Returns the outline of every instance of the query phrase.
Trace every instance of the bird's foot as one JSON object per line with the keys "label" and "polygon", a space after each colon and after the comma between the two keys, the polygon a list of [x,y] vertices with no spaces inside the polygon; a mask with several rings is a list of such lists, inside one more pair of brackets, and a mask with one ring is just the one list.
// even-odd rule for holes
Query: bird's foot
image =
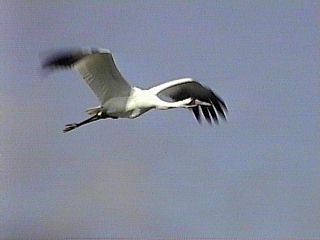
{"label": "bird's foot", "polygon": [[67,124],[64,129],[63,132],[65,133],[74,129],[80,126],[78,125],[80,124],[74,123],[70,124]]}

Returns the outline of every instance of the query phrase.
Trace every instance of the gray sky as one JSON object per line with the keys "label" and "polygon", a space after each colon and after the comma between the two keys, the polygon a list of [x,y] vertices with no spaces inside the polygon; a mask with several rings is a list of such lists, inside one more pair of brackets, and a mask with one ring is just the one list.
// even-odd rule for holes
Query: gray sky
{"label": "gray sky", "polygon": [[[319,64],[320,60],[319,1],[120,1],[22,1],[3,1],[0,5],[0,64],[1,182],[1,201],[0,238],[61,238],[143,237],[272,238],[320,238],[320,156],[319,147],[320,97]],[[206,124],[198,125],[190,112],[183,110],[158,112],[152,111],[135,120],[104,120],[66,134],[61,133],[65,124],[86,118],[84,109],[98,105],[97,99],[75,72],[58,72],[45,78],[40,76],[39,54],[48,50],[68,47],[101,47],[111,49],[121,72],[134,85],[145,88],[170,80],[189,76],[214,89],[226,102],[229,108],[228,122],[212,127]]]}

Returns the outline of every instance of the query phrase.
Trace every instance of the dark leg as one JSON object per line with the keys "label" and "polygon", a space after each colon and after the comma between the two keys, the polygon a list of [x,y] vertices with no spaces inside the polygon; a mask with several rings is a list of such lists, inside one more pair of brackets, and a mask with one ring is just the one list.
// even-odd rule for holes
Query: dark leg
{"label": "dark leg", "polygon": [[95,115],[79,123],[75,123],[69,124],[66,125],[63,131],[64,133],[67,132],[68,132],[83,125],[99,120],[104,118],[106,117],[97,116],[99,115]]}

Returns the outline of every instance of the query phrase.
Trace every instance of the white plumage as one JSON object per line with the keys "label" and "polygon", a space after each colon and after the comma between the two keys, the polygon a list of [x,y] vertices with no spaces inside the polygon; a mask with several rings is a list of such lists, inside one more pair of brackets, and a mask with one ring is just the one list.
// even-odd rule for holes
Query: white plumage
{"label": "white plumage", "polygon": [[170,81],[151,88],[146,90],[131,86],[123,77],[117,68],[111,53],[107,50],[99,49],[92,49],[88,50],[73,50],[55,53],[47,58],[42,65],[44,69],[72,68],[78,71],[97,97],[100,102],[100,106],[86,110],[91,117],[79,123],[67,124],[63,132],[67,132],[88,123],[102,119],[111,118],[115,119],[120,118],[135,118],[152,109],[164,110],[174,108],[187,108],[192,110],[197,120],[201,122],[200,113],[200,107],[206,120],[210,123],[212,118],[218,124],[218,115],[225,119],[226,106],[222,99],[217,96],[213,91],[190,78],[186,78]]}

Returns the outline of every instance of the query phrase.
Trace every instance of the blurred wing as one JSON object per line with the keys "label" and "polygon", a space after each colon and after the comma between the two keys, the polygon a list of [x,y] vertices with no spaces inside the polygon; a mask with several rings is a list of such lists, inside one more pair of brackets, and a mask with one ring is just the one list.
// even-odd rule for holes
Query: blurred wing
{"label": "blurred wing", "polygon": [[160,97],[163,96],[168,97],[175,101],[179,101],[188,98],[193,98],[194,100],[198,100],[202,102],[208,103],[208,105],[201,105],[193,107],[192,108],[194,115],[199,122],[201,121],[200,114],[200,107],[204,116],[210,124],[212,118],[218,124],[218,115],[224,119],[226,119],[225,114],[227,111],[227,107],[223,100],[217,95],[209,88],[203,86],[198,82],[188,78],[171,81],[163,84],[162,84],[150,89],[152,91]]}
{"label": "blurred wing", "polygon": [[98,49],[99,50],[81,51],[69,51],[57,53],[46,59],[43,64],[43,68],[47,69],[66,68],[72,68],[80,72],[83,78],[95,94],[102,104],[112,97],[123,96],[127,96],[130,94],[131,88],[130,84],[124,79],[117,68],[111,53],[107,51]]}

